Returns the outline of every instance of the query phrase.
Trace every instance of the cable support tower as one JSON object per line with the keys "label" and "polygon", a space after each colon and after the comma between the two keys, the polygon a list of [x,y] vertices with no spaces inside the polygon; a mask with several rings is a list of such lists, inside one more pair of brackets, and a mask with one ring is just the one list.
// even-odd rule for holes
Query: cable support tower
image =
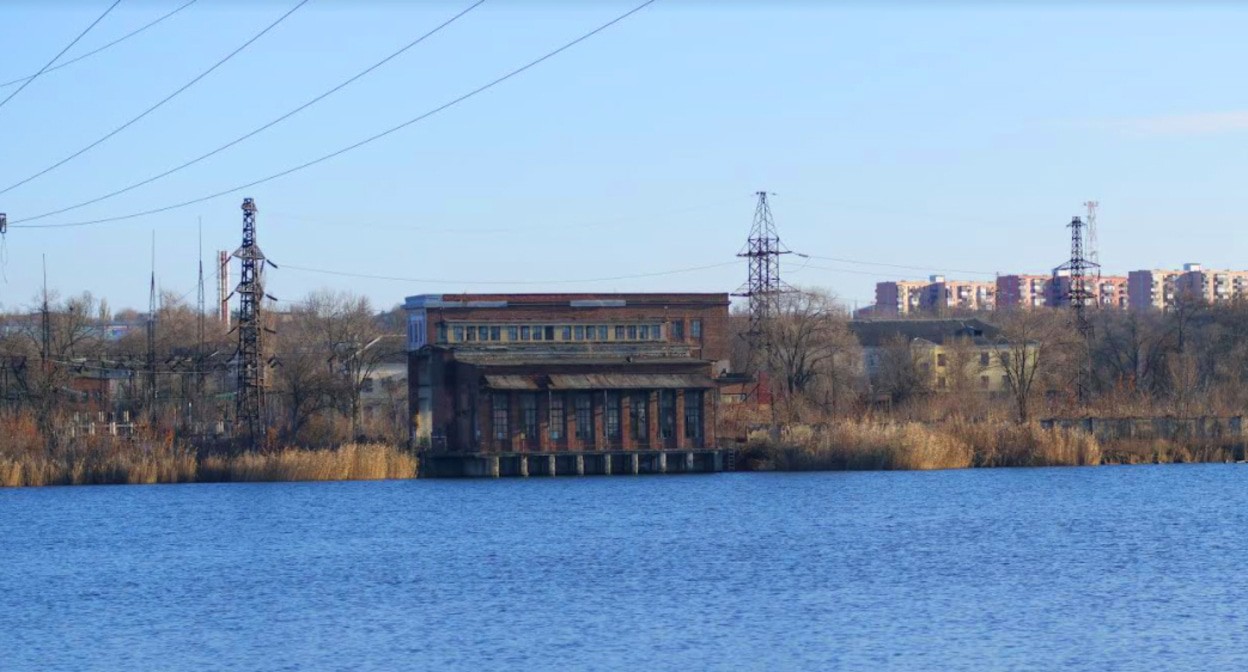
{"label": "cable support tower", "polygon": [[787,288],[780,278],[780,256],[791,252],[784,248],[777,233],[768,200],[768,192],[758,190],[756,207],[751,230],[744,248],[736,256],[748,259],[748,281],[735,295],[748,299],[749,323],[746,335],[749,346],[751,365],[764,367],[770,358],[770,322],[780,311],[780,296]]}
{"label": "cable support tower", "polygon": [[51,68],[56,61],[60,58],[98,24],[119,4],[121,0],[115,0],[108,8],[79,34],[55,56],[34,74],[26,78],[19,87],[0,102],[0,107],[2,107],[15,97],[30,84]]}
{"label": "cable support tower", "polygon": [[377,141],[466,101],[525,72],[595,36],[652,4],[658,0],[648,0],[570,41],[521,66],[443,104],[406,121],[347,146],[303,163],[248,183],[182,202],[123,215],[80,221],[52,224],[24,224],[22,220],[14,220],[11,224],[12,228],[56,228],[77,227],[122,221],[164,212],[204,202],[251,188],[306,169]]}
{"label": "cable support tower", "polygon": [[256,206],[253,198],[245,198],[242,205],[243,215],[243,243],[232,255],[240,261],[240,282],[235,291],[239,296],[236,409],[238,429],[246,432],[247,439],[254,450],[262,444],[265,433],[266,406],[265,402],[266,382],[263,342],[262,302],[265,297],[263,278],[264,266],[268,261],[256,243]]}
{"label": "cable support tower", "polygon": [[1068,284],[1065,298],[1071,310],[1071,325],[1084,352],[1083,362],[1080,367],[1077,384],[1077,394],[1080,404],[1086,403],[1091,387],[1091,344],[1093,333],[1093,327],[1087,315],[1089,307],[1095,305],[1095,294],[1089,286],[1095,277],[1099,277],[1100,264],[1088,259],[1085,252],[1086,223],[1076,215],[1068,226],[1071,231],[1071,250],[1069,260],[1057,267],[1054,272],[1055,276],[1064,271],[1068,273]]}

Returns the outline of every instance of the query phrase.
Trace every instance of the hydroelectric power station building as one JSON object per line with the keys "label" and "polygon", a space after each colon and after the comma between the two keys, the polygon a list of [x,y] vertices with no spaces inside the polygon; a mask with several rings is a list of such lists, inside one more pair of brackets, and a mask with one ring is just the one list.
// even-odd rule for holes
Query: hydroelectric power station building
{"label": "hydroelectric power station building", "polygon": [[722,456],[715,450],[716,378],[728,368],[728,294],[471,294],[414,296],[406,298],[411,439],[420,452],[423,476],[545,475],[715,471],[722,469]]}

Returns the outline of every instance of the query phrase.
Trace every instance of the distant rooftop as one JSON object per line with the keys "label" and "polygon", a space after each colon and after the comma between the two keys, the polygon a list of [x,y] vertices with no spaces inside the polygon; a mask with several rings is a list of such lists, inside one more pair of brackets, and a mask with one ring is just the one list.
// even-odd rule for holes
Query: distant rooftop
{"label": "distant rooftop", "polygon": [[938,344],[958,338],[968,338],[977,343],[984,344],[992,342],[1000,336],[1000,328],[978,319],[930,318],[932,319],[857,319],[850,322],[850,329],[864,347],[879,347],[900,336],[907,341],[919,339]]}

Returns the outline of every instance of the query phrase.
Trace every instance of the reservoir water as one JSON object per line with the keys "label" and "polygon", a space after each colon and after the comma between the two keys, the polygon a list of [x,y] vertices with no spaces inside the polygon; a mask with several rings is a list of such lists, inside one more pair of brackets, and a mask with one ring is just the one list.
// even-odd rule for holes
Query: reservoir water
{"label": "reservoir water", "polygon": [[1248,468],[1241,464],[873,473],[757,474],[388,482],[85,487],[0,490],[0,668],[4,670],[450,670],[1248,670]]}

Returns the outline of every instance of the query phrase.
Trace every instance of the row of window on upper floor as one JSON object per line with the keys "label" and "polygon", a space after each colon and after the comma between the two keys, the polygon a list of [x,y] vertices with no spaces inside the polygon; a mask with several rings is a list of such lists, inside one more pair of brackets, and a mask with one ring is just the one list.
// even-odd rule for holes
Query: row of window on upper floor
{"label": "row of window on upper floor", "polygon": [[[685,321],[679,320],[666,323],[595,325],[534,325],[480,324],[473,325],[438,323],[437,341],[441,343],[490,342],[506,343],[553,342],[608,342],[685,341]],[[702,339],[702,322],[698,318],[689,322],[689,336],[696,340]]]}

